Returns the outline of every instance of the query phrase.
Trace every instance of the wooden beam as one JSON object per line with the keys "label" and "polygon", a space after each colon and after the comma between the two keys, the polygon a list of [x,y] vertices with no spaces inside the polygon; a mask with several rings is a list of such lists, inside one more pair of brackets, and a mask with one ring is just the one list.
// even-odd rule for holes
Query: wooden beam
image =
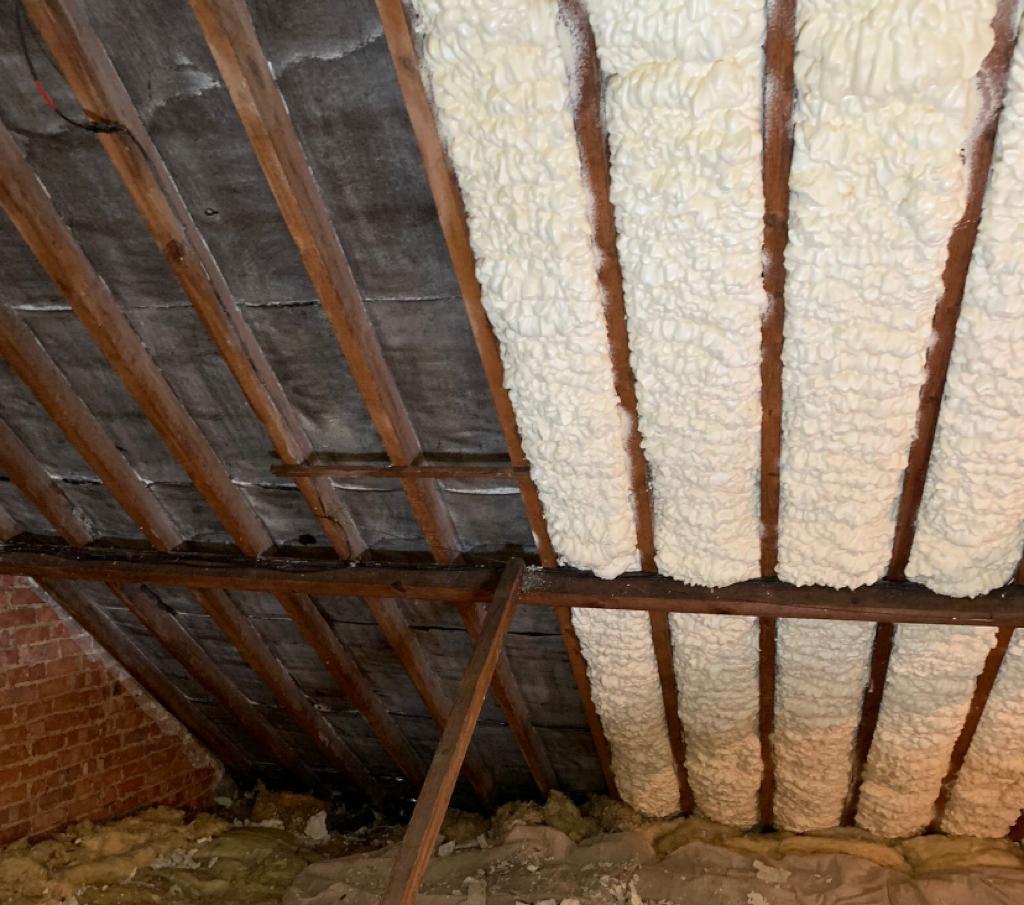
{"label": "wooden beam", "polygon": [[[1024,586],[1010,585],[976,598],[950,598],[909,582],[883,582],[853,590],[810,586],[800,587],[773,580],[748,581],[721,588],[697,587],[659,576],[623,576],[609,581],[569,569],[527,570],[519,605],[667,612],[680,612],[782,618],[830,619],[843,621],[1024,627]],[[0,548],[0,574],[20,574],[52,579],[129,582],[182,587],[304,593],[311,595],[436,600],[454,604],[487,602],[496,587],[500,572],[492,566],[407,566],[327,562],[322,559],[270,558],[250,559],[192,554],[129,553],[124,550],[74,549],[11,542]]]}
{"label": "wooden beam", "polygon": [[312,598],[305,594],[283,593],[276,596],[286,612],[299,629],[307,643],[317,654],[346,697],[363,716],[387,753],[407,778],[418,787],[424,779],[425,771],[420,757],[413,748],[379,698],[373,691],[367,678],[344,643],[338,638]]}
{"label": "wooden beam", "polygon": [[275,475],[289,477],[315,476],[357,478],[419,479],[434,480],[444,479],[473,480],[517,479],[523,474],[529,474],[529,468],[506,465],[490,465],[425,463],[408,465],[378,465],[333,463],[316,460],[298,465],[272,466],[271,471]]}
{"label": "wooden beam", "polygon": [[941,785],[939,794],[935,804],[933,820],[929,826],[930,832],[939,832],[951,791],[956,782],[979,724],[989,697],[993,688],[1013,634],[1013,628],[1003,627],[998,630],[995,644],[987,656],[981,672],[978,677],[964,724],[952,750],[948,769]]}
{"label": "wooden beam", "polygon": [[1019,10],[1016,0],[1001,0],[992,23],[995,38],[993,46],[983,62],[976,82],[983,97],[983,126],[968,142],[964,152],[969,166],[967,200],[964,214],[951,233],[943,278],[944,290],[935,310],[925,367],[925,378],[921,388],[916,434],[910,448],[897,515],[892,554],[887,575],[891,581],[903,578],[913,543],[917,516],[923,494],[960,312],[992,161],[995,139],[1019,24]]}
{"label": "wooden beam", "polygon": [[[410,466],[422,456],[422,448],[384,356],[363,299],[280,92],[274,80],[244,0],[191,0],[191,5],[273,193],[348,364],[351,373],[392,464]],[[456,529],[436,481],[403,477],[402,485],[432,554],[439,563],[452,563],[461,555]],[[506,662],[496,671],[496,693],[517,739],[527,742],[523,754],[540,788],[553,784],[554,775],[536,733],[530,726],[524,703]],[[546,764],[546,772],[535,772]]]}
{"label": "wooden beam", "polygon": [[775,617],[763,617],[758,620],[759,636],[759,711],[758,726],[763,770],[762,781],[759,791],[759,823],[763,831],[770,831],[774,825],[774,804],[775,782],[774,757],[772,745],[772,736],[774,728],[776,671],[777,622]]}
{"label": "wooden beam", "polygon": [[72,618],[118,661],[125,670],[183,725],[221,759],[229,769],[245,775],[253,775],[253,764],[249,756],[202,715],[194,706],[149,660],[142,651],[117,628],[113,621],[72,585],[58,581],[38,581],[42,589],[70,614]]}
{"label": "wooden beam", "polygon": [[[17,522],[6,508],[0,505],[0,542],[6,542],[19,534],[21,530]],[[0,439],[0,443],[4,442]]]}
{"label": "wooden beam", "polygon": [[662,689],[663,700],[670,745],[673,755],[679,788],[679,809],[684,814],[691,814],[695,807],[695,800],[689,784],[685,760],[685,743],[679,709],[679,696],[674,668],[673,651],[668,614],[663,612],[650,613],[652,637]]}
{"label": "wooden beam", "polygon": [[[512,465],[518,467],[528,467],[510,398],[504,384],[504,371],[497,340],[483,305],[480,283],[477,279],[466,214],[459,189],[440,137],[432,105],[427,93],[417,58],[413,36],[402,0],[375,0],[399,86],[417,143],[448,251]],[[615,785],[610,763],[610,749],[592,699],[586,666],[571,620],[560,616],[559,623],[567,656],[578,687],[581,703],[606,780],[609,793],[615,795]],[[528,473],[520,475],[518,483],[527,519],[536,542],[542,565],[549,569],[557,566],[557,557],[551,542],[536,485]]]}
{"label": "wooden beam", "polygon": [[[243,730],[256,741],[278,762],[313,789],[317,784],[316,776],[279,732],[257,709],[182,626],[172,613],[163,605],[149,589],[136,585],[110,586],[121,601],[165,648],[176,658],[204,689],[236,719]],[[199,591],[200,596],[211,592]]]}
{"label": "wooden beam", "polygon": [[30,451],[6,422],[0,420],[0,469],[29,501],[50,523],[67,542],[77,546],[84,546],[93,541],[93,530],[85,515],[78,510],[56,482],[44,471]]}
{"label": "wooden beam", "polygon": [[440,830],[464,758],[478,719],[516,609],[525,566],[521,560],[512,560],[505,569],[463,678],[449,722],[444,731],[393,866],[387,888],[381,900],[381,905],[414,905]]}
{"label": "wooden beam", "polygon": [[85,461],[101,479],[107,489],[158,550],[171,550],[184,540],[165,510],[82,400],[75,392],[64,374],[39,342],[35,335],[10,308],[0,305],[0,353],[12,367]]}
{"label": "wooden beam", "polygon": [[1022,810],[1021,814],[1008,834],[1008,839],[1012,842],[1020,842],[1024,841],[1024,810]]}
{"label": "wooden beam", "polygon": [[851,773],[851,784],[841,817],[841,826],[854,826],[858,808],[863,772],[872,743],[879,716],[896,627],[891,623],[878,623],[871,656],[868,684],[864,693]]}
{"label": "wooden beam", "polygon": [[778,530],[780,483],[779,463],[782,435],[782,360],[785,276],[784,256],[788,240],[789,176],[793,151],[792,113],[795,89],[793,66],[795,43],[795,0],[778,0],[768,6],[769,14],[764,52],[765,56],[763,135],[764,251],[763,281],[768,303],[762,326],[762,360],[761,365],[762,403],[760,511],[762,525],[761,548],[761,573],[763,577],[774,577],[778,558]]}
{"label": "wooden beam", "polygon": [[[262,422],[278,455],[288,464],[298,464],[310,455],[312,448],[298,415],[289,402],[260,345],[241,312],[218,265],[196,225],[159,152],[149,136],[135,107],[78,0],[24,0],[25,6],[82,107],[95,118],[118,124],[121,130],[98,137],[157,244],[238,383],[257,418]],[[301,478],[296,483],[332,544],[347,556],[358,556],[364,547],[350,514],[328,479]]]}
{"label": "wooden beam", "polygon": [[143,412],[163,438],[172,453],[223,523],[238,526],[234,533],[240,548],[248,555],[257,555],[273,545],[269,534],[243,493],[233,484],[224,465],[170,387],[101,277],[97,274],[54,207],[49,196],[20,153],[10,132],[0,123],[0,204],[46,271],[68,301]]}
{"label": "wooden beam", "polygon": [[326,717],[317,710],[295,681],[291,674],[271,652],[263,639],[225,591],[207,590],[199,598],[204,608],[224,635],[230,641],[300,727],[335,767],[376,804],[381,804],[382,796],[378,786],[357,756]]}
{"label": "wooden beam", "polygon": [[598,276],[604,299],[604,309],[615,390],[621,406],[631,420],[626,442],[631,470],[631,486],[636,516],[637,543],[644,571],[656,572],[652,503],[639,423],[634,375],[630,363],[630,352],[621,268],[617,250],[614,211],[610,196],[611,180],[609,151],[602,116],[602,81],[595,40],[588,16],[580,0],[559,0],[558,13],[574,37],[577,56],[574,62],[578,94],[574,111],[574,124],[584,183],[591,199],[595,244],[600,260]]}
{"label": "wooden beam", "polygon": [[[443,730],[447,724],[452,704],[441,684],[435,667],[429,664],[425,653],[414,637],[408,624],[401,614],[399,601],[387,598],[366,598],[364,601],[388,642],[396,654],[434,721]],[[486,809],[493,810],[496,805],[494,797],[494,777],[489,767],[485,764],[478,751],[471,745],[467,753],[463,767],[464,776]]]}

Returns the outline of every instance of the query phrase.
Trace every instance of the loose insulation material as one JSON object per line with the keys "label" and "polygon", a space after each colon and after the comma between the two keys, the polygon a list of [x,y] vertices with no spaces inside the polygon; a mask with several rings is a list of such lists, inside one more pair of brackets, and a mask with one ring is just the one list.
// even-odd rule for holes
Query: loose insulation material
{"label": "loose insulation material", "polygon": [[761,253],[764,209],[761,166],[761,93],[765,8],[763,0],[724,0],[711,6],[701,0],[665,4],[660,0],[587,0],[600,60],[606,77],[605,106],[611,153],[612,187],[641,431],[652,480],[659,571],[695,584],[719,586],[759,575],[758,475],[759,471],[761,318],[765,308]]}
{"label": "loose insulation material", "polygon": [[772,738],[775,770],[774,816],[777,827],[787,830],[801,832],[838,827],[850,786],[852,761],[875,629],[870,623],[789,619],[778,621],[777,640],[775,720]]}
{"label": "loose insulation material", "polygon": [[[423,44],[423,59],[442,130],[465,200],[484,304],[499,340],[507,383],[555,548],[563,561],[609,578],[638,565],[623,417],[615,394],[589,209],[575,136],[570,88],[576,50],[557,26],[557,5],[547,0],[413,0]],[[596,704],[611,746],[617,783],[628,802],[645,813],[662,816],[678,809],[678,795],[648,617],[642,613],[574,612],[574,620],[588,664]]]}
{"label": "loose insulation material", "polygon": [[675,614],[671,621],[676,675],[680,691],[680,712],[686,743],[686,764],[689,780],[699,812],[714,821],[734,826],[749,827],[758,820],[758,796],[763,770],[759,737],[758,620],[746,617],[686,614]]}
{"label": "loose insulation material", "polygon": [[1024,543],[1024,256],[1024,46],[1018,42],[998,133],[982,217],[968,275],[928,476],[907,574],[942,594],[974,597],[1006,583],[1019,561]]}
{"label": "loose insulation material", "polygon": [[1024,748],[1024,634],[1019,629],[1012,639],[958,779],[953,787],[941,828],[945,833],[997,838],[1005,836],[1024,808]]}
{"label": "loose insulation material", "polygon": [[921,833],[931,821],[941,782],[948,768],[951,751],[963,727],[978,676],[995,641],[995,629],[960,626],[900,625],[897,629],[878,721],[864,772],[856,824],[879,836],[904,837]]}
{"label": "loose insulation material", "polygon": [[779,575],[794,583],[855,587],[881,578],[891,553],[895,510],[914,429],[933,314],[940,295],[948,238],[965,207],[967,171],[960,154],[980,108],[975,76],[993,43],[992,20],[997,0],[882,0],[869,4],[815,0],[797,2],[795,144],[791,186],[784,353]]}
{"label": "loose insulation material", "polygon": [[443,133],[465,201],[485,308],[500,342],[506,380],[554,545],[564,562],[610,578],[637,565],[636,536],[621,412],[614,387],[589,214],[590,201],[583,183],[574,130],[567,69],[556,26],[556,4],[542,0],[415,0],[425,65]]}

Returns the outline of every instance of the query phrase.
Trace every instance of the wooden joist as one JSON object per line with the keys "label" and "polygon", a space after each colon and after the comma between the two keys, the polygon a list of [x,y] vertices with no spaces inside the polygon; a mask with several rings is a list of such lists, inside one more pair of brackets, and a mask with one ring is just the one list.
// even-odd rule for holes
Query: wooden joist
{"label": "wooden joist", "polygon": [[758,620],[759,638],[759,660],[758,665],[759,683],[758,730],[762,763],[762,779],[758,796],[759,824],[764,831],[772,830],[774,823],[774,799],[775,787],[774,754],[772,744],[772,735],[774,730],[777,638],[777,620],[773,617],[763,617]]}
{"label": "wooden joist", "polygon": [[[754,580],[716,589],[694,586],[659,576],[629,575],[607,580],[566,568],[528,570],[524,578],[520,606],[574,607],[871,622],[1024,627],[1024,588],[1013,584],[976,598],[950,598],[909,582],[882,582],[854,590],[792,585],[774,580]],[[0,574],[19,574],[54,579],[142,582],[159,586],[249,590],[273,593],[292,592],[329,596],[436,600],[451,604],[487,602],[496,587],[501,571],[491,566],[397,566],[277,557],[254,559],[181,553],[169,554],[103,549],[73,549],[11,542],[0,547]]]}
{"label": "wooden joist", "polygon": [[969,163],[967,200],[964,214],[951,233],[943,279],[944,291],[936,306],[925,366],[925,378],[921,389],[916,433],[910,448],[898,509],[892,554],[887,574],[890,581],[903,578],[913,544],[917,516],[924,490],[950,361],[969,268],[980,222],[1011,59],[1017,38],[1019,12],[1016,0],[1001,0],[992,23],[995,39],[992,49],[983,62],[977,82],[985,107],[992,115],[986,117],[984,128],[972,136],[965,151],[965,160]]}
{"label": "wooden joist", "polygon": [[[375,0],[399,86],[415,137],[452,265],[512,466],[528,469],[513,407],[504,383],[504,370],[497,340],[483,305],[481,287],[476,275],[475,258],[470,244],[468,222],[460,191],[441,139],[432,105],[427,93],[416,52],[412,32],[402,0]],[[570,667],[576,680],[582,706],[610,795],[616,792],[610,760],[610,749],[592,699],[586,665],[570,616],[560,614],[558,621]],[[557,557],[550,538],[537,489],[528,471],[519,475],[518,484],[526,516],[536,543],[541,564],[549,569],[557,565]]]}
{"label": "wooden joist", "polygon": [[862,701],[860,720],[855,744],[851,774],[851,784],[841,818],[841,826],[854,826],[858,807],[863,771],[870,751],[878,721],[896,627],[891,623],[879,623],[876,628],[870,663],[868,684]]}
{"label": "wooden joist", "polygon": [[[294,465],[311,455],[311,444],[264,353],[239,308],[218,265],[196,225],[161,156],[78,0],[26,0],[25,6],[80,103],[95,118],[119,124],[120,130],[99,138],[166,261],[174,273],[283,461]],[[348,511],[327,479],[301,478],[296,483],[332,544],[347,556],[358,556],[364,547]]]}
{"label": "wooden joist", "polygon": [[689,781],[685,758],[685,742],[679,708],[679,693],[674,669],[672,641],[668,613],[653,611],[650,615],[652,638],[662,691],[663,703],[670,745],[674,761],[679,789],[679,808],[682,813],[689,814],[694,810],[695,802]]}
{"label": "wooden joist", "polygon": [[413,905],[433,851],[464,758],[477,722],[517,606],[524,570],[522,560],[512,560],[503,573],[460,686],[454,707],[437,749],[393,866],[387,888],[381,900],[381,905]]}
{"label": "wooden joist", "polygon": [[[422,447],[384,355],[365,304],[278,87],[275,82],[244,0],[192,0],[192,7],[272,191],[347,362],[349,369],[393,466],[411,466],[422,456]],[[436,481],[412,476],[400,479],[413,512],[436,562],[453,563],[461,556],[456,529]],[[532,726],[522,694],[506,660],[502,660],[495,674],[495,692],[540,791],[545,793],[556,784],[554,772],[538,735]],[[466,622],[467,632],[473,633],[472,623]]]}

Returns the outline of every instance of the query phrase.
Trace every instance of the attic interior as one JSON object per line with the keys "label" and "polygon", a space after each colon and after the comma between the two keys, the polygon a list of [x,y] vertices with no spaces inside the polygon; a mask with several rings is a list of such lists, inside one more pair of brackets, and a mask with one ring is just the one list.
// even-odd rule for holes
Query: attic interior
{"label": "attic interior", "polygon": [[[0,275],[0,851],[0,893],[16,904],[217,901],[414,903],[557,903],[877,901],[1024,901],[1024,338],[1024,50],[1018,0],[136,0],[12,0],[0,16]],[[577,867],[611,864],[596,880]]]}

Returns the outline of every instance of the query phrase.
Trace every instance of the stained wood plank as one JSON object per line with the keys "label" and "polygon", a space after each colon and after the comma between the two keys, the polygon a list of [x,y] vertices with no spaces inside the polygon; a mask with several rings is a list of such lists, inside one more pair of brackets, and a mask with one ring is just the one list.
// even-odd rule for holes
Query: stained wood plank
{"label": "stained wood plank", "polygon": [[761,575],[766,577],[774,576],[778,557],[779,463],[782,435],[782,360],[785,278],[784,254],[788,240],[789,176],[793,151],[792,115],[794,96],[795,0],[777,0],[770,4],[765,45],[765,68],[763,132],[764,256],[763,280],[768,302],[762,326],[762,361],[761,366],[762,402],[760,513],[762,524],[761,553]]}
{"label": "stained wood plank", "polygon": [[879,623],[876,628],[870,664],[868,685],[865,690],[855,746],[850,788],[841,818],[841,825],[854,826],[859,802],[862,777],[877,725],[895,633],[895,626],[891,623]]}
{"label": "stained wood plank", "polygon": [[[288,464],[297,464],[309,456],[312,448],[298,415],[290,403],[196,225],[161,156],[78,0],[28,0],[25,6],[82,107],[95,118],[119,124],[122,129],[99,138],[157,244],[238,383],[255,415],[265,428],[278,455]],[[302,477],[296,483],[327,536],[347,556],[357,556],[364,547],[354,522],[329,480]]]}
{"label": "stained wood plank", "polygon": [[951,791],[957,779],[975,735],[989,697],[993,688],[1013,634],[1013,628],[1003,627],[997,633],[995,645],[987,656],[982,670],[978,677],[965,722],[952,750],[949,766],[941,785],[939,794],[935,804],[933,820],[929,826],[930,831],[939,832]]}
{"label": "stained wood plank", "polygon": [[162,645],[176,658],[204,689],[234,717],[245,732],[254,739],[280,764],[305,782],[310,789],[318,785],[315,775],[279,732],[225,674],[205,651],[148,589],[136,585],[110,586],[116,595]]}
{"label": "stained wood plank", "polygon": [[679,789],[679,805],[681,813],[688,814],[694,810],[695,802],[689,783],[685,759],[685,742],[679,710],[679,695],[675,675],[669,617],[667,613],[650,613],[652,635],[662,689],[663,701],[670,744],[675,764]]}
{"label": "stained wood plank", "polygon": [[759,621],[759,713],[758,726],[763,770],[761,786],[759,792],[759,820],[761,828],[767,832],[774,826],[774,803],[775,781],[774,758],[771,740],[774,727],[777,625],[776,618],[763,616]]}
{"label": "stained wood plank", "polygon": [[512,560],[504,571],[460,686],[455,705],[441,739],[394,864],[388,886],[381,900],[381,905],[413,905],[433,851],[464,758],[495,670],[502,653],[503,643],[515,613],[525,567],[521,560]]}
{"label": "stained wood plank", "polygon": [[103,613],[76,588],[69,583],[57,581],[39,581],[40,586],[82,626],[128,673],[197,738],[219,757],[226,766],[241,776],[253,776],[253,761],[235,743],[203,717],[190,701],[182,694],[114,624],[107,615]]}
{"label": "stained wood plank", "polygon": [[992,23],[995,39],[991,50],[984,60],[976,83],[983,97],[983,110],[991,112],[983,127],[972,136],[965,148],[965,159],[969,165],[967,201],[963,216],[953,229],[948,245],[947,260],[943,275],[943,293],[936,307],[932,327],[932,339],[927,352],[924,383],[921,388],[916,433],[910,448],[897,515],[892,555],[887,574],[890,581],[903,578],[913,543],[917,516],[924,490],[959,316],[991,166],[997,129],[1008,77],[1009,67],[1016,41],[1019,13],[1016,0],[1001,0]]}
{"label": "stained wood plank", "polygon": [[112,495],[157,549],[169,550],[179,546],[183,538],[168,514],[73,388],[64,374],[18,315],[7,306],[0,306],[0,354],[7,361]]}
{"label": "stained wood plank", "polygon": [[53,280],[153,426],[222,522],[236,526],[235,536],[241,550],[255,556],[273,545],[269,534],[242,492],[233,484],[224,465],[170,387],[102,278],[97,274],[54,207],[49,196],[20,153],[11,133],[0,123],[0,204],[51,279]]}
{"label": "stained wood plank", "polygon": [[[482,302],[481,287],[476,275],[475,260],[470,243],[468,224],[460,190],[440,137],[434,111],[425,87],[410,26],[402,0],[375,0],[402,96],[416,140],[445,241],[512,465],[518,467],[528,467],[511,401],[504,384],[504,371],[498,343]],[[610,763],[608,743],[592,700],[586,666],[570,619],[559,616],[559,624],[564,646],[579,690],[581,703],[610,794],[616,794]],[[527,473],[518,478],[520,493],[542,565],[551,568],[557,565],[557,557],[550,538],[536,485]]]}

